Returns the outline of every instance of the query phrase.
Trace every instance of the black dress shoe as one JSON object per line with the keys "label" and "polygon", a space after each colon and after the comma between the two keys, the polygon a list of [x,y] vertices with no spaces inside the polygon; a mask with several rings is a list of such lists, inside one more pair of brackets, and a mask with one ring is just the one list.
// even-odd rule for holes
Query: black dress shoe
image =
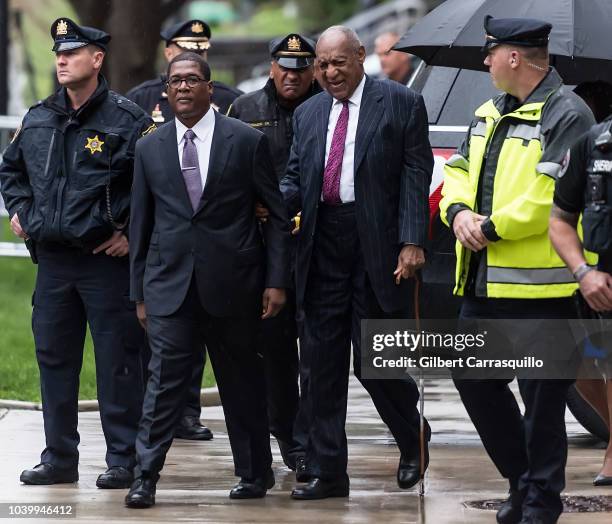
{"label": "black dress shoe", "polygon": [[299,455],[296,460],[296,482],[303,483],[311,481],[311,475],[307,471],[306,463],[304,455]]}
{"label": "black dress shoe", "polygon": [[131,488],[125,498],[125,503],[128,508],[147,508],[152,507],[155,503],[156,481],[147,477],[139,477],[133,481]]}
{"label": "black dress shoe", "polygon": [[21,473],[20,480],[22,483],[30,485],[48,485],[62,483],[71,483],[79,481],[78,469],[62,469],[49,463],[41,463],[31,469],[25,470]]}
{"label": "black dress shoe", "polygon": [[213,439],[213,435],[209,428],[203,426],[197,416],[183,416],[180,420],[175,430],[175,438],[190,440],[204,441]]}
{"label": "black dress shoe", "polygon": [[503,502],[496,515],[497,522],[500,524],[518,524],[522,519],[522,504],[525,495],[522,491],[511,489],[507,500]]}
{"label": "black dress shoe", "polygon": [[291,498],[299,500],[311,500],[328,498],[333,497],[347,497],[349,494],[349,477],[345,474],[344,476],[333,480],[325,480],[314,476],[307,485],[294,488],[291,494]]}
{"label": "black dress shoe", "polygon": [[596,486],[612,486],[612,476],[607,476],[600,474],[598,474],[596,478],[593,481],[593,485]]}
{"label": "black dress shoe", "polygon": [[283,440],[277,439],[278,446],[284,463],[290,470],[295,471],[296,469],[296,457],[295,453],[291,453],[292,445]]}
{"label": "black dress shoe", "polygon": [[243,477],[240,481],[230,492],[229,497],[232,499],[243,499],[262,498],[266,495],[267,491],[275,485],[275,479],[273,471],[270,469],[266,477],[260,477],[252,479]]}
{"label": "black dress shoe", "polygon": [[[401,454],[397,472],[397,484],[402,489],[409,489],[418,483],[421,477],[421,458],[420,445],[419,443],[409,455],[405,454]],[[431,430],[427,422],[425,428],[424,457],[424,465],[423,472],[425,472],[429,464],[429,456],[428,443],[431,438]]]}
{"label": "black dress shoe", "polygon": [[133,472],[124,467],[120,466],[112,466],[106,470],[106,472],[102,474],[97,478],[96,485],[98,488],[107,489],[129,489],[133,481]]}

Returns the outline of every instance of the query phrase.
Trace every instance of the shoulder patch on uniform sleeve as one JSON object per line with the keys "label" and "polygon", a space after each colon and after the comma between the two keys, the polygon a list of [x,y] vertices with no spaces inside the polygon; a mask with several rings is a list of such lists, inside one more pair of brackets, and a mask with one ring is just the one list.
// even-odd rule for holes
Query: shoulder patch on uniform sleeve
{"label": "shoulder patch on uniform sleeve", "polygon": [[20,124],[17,128],[14,134],[11,139],[10,143],[13,143],[16,139],[21,131],[22,127],[23,124]]}
{"label": "shoulder patch on uniform sleeve", "polygon": [[157,129],[157,127],[155,123],[153,123],[143,131],[141,135],[143,137],[149,134]]}

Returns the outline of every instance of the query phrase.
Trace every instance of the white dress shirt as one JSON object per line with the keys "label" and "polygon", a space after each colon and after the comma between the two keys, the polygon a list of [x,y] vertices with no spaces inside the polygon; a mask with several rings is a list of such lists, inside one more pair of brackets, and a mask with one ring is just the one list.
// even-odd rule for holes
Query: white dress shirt
{"label": "white dress shirt", "polygon": [[[361,81],[349,99],[349,117],[341,171],[340,187],[339,191],[341,200],[344,203],[355,201],[354,185],[354,172],[355,142],[361,102],[366,78],[364,74]],[[325,164],[326,166],[331,146],[334,132],[342,107],[342,101],[334,99],[330,113],[328,123],[326,143]]]}
{"label": "white dress shirt", "polygon": [[[205,187],[208,171],[210,158],[210,154],[215,124],[215,111],[210,107],[206,114],[191,128],[196,136],[193,141],[196,146],[203,189]],[[179,161],[182,169],[182,159],[185,142],[184,135],[188,128],[175,117]]]}

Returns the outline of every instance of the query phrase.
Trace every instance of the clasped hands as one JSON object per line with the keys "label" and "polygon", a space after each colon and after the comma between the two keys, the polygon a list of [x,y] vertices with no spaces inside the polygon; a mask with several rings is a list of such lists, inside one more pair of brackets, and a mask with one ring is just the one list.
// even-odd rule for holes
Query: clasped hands
{"label": "clasped hands", "polygon": [[482,224],[488,217],[476,213],[470,210],[462,210],[456,214],[452,226],[454,233],[456,237],[463,247],[472,251],[477,252],[485,248],[490,242],[485,236],[481,228]]}

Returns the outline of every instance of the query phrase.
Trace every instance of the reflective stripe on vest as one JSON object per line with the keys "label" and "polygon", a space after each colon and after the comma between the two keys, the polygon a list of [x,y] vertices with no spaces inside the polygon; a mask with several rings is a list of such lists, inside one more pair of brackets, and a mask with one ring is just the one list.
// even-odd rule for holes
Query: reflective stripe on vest
{"label": "reflective stripe on vest", "polygon": [[459,154],[454,154],[446,161],[446,165],[464,170],[465,171],[469,171],[469,163],[466,158]]}
{"label": "reflective stripe on vest", "polygon": [[537,285],[546,284],[557,284],[574,283],[575,281],[571,273],[566,267],[552,268],[517,268],[495,267],[488,266],[487,271],[487,281],[493,283],[522,284],[533,284]]}
{"label": "reflective stripe on vest", "polygon": [[[492,214],[517,201],[517,222],[530,221],[530,215],[521,214],[526,210],[521,205],[521,197],[536,177],[545,176],[557,179],[562,167],[554,162],[541,162],[544,144],[540,120],[544,102],[528,104],[508,114],[502,116],[491,99],[476,110],[477,122],[470,128],[469,161],[459,154],[453,155],[447,162],[447,168],[464,172],[466,184],[453,186],[458,194],[448,194],[449,202],[464,202],[474,209],[482,163],[487,155],[493,135],[502,121],[507,123],[503,131],[505,135],[496,167]],[[570,272],[552,248],[547,231],[542,231],[520,240],[502,240],[490,244],[487,250],[487,296],[501,298],[551,298],[571,295],[577,286]],[[455,293],[462,295],[465,287],[471,255],[458,241],[456,247],[457,260]]]}
{"label": "reflective stripe on vest", "polygon": [[536,139],[540,140],[541,129],[541,125],[539,123],[536,125],[522,124],[514,125],[510,125],[507,136],[509,138],[519,138],[524,140],[529,141]]}
{"label": "reflective stripe on vest", "polygon": [[482,121],[480,121],[472,128],[471,133],[472,137],[476,136],[480,136],[484,137],[486,134],[487,129],[486,122]]}
{"label": "reflective stripe on vest", "polygon": [[560,164],[552,162],[541,162],[537,164],[536,168],[539,173],[549,176],[555,180],[559,177],[562,167]]}

